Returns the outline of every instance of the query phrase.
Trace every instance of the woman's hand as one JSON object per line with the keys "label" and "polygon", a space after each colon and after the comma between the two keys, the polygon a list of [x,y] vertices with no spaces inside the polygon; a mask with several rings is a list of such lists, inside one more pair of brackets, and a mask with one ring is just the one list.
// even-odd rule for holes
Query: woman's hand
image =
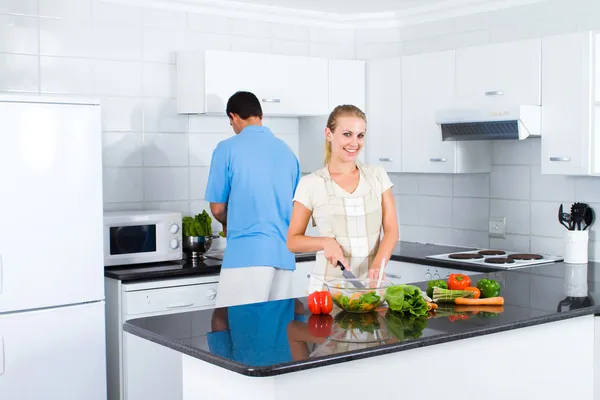
{"label": "woman's hand", "polygon": [[346,269],[348,269],[348,264],[344,257],[343,251],[341,247],[334,238],[326,238],[323,246],[324,250],[324,254],[325,258],[329,261],[332,266],[337,267],[337,262],[339,261],[343,264]]}
{"label": "woman's hand", "polygon": [[[370,280],[377,281],[379,277],[379,273],[382,266],[382,262],[381,259],[375,258],[369,268],[368,273],[368,277]],[[381,279],[385,279],[385,271],[384,273]],[[386,262],[383,266],[384,267],[384,269],[387,264]]]}

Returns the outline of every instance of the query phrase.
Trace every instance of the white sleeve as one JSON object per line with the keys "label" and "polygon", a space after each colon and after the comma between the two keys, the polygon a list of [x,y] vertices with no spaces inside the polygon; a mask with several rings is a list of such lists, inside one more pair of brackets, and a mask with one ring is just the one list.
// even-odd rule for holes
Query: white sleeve
{"label": "white sleeve", "polygon": [[301,178],[296,189],[295,194],[293,200],[298,202],[302,204],[311,211],[313,211],[314,204],[313,199],[314,189],[313,191],[314,183],[314,179],[309,175]]}
{"label": "white sleeve", "polygon": [[394,186],[394,185],[391,181],[387,173],[383,167],[377,167],[377,179],[379,180],[381,187],[381,194],[382,194],[390,188]]}

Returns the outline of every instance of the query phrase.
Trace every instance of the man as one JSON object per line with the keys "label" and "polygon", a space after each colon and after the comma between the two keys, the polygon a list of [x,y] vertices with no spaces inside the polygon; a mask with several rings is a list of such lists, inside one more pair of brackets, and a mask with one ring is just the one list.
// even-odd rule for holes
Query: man
{"label": "man", "polygon": [[248,92],[237,92],[227,101],[226,112],[236,136],[219,143],[213,153],[205,198],[209,202],[212,214],[223,226],[227,239],[216,303],[218,307],[261,302],[291,297],[291,276],[295,266],[295,256],[287,249],[286,240],[293,203],[293,198],[300,175],[298,160],[287,145],[262,124],[262,108],[256,96]]}

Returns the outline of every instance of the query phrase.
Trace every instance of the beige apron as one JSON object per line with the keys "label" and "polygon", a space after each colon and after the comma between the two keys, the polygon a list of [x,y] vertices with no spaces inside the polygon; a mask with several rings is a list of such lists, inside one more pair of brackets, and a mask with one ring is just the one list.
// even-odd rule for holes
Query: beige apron
{"label": "beige apron", "polygon": [[[359,197],[341,197],[336,195],[335,184],[328,171],[327,167],[315,173],[323,178],[328,197],[327,214],[327,224],[316,225],[321,237],[334,237],[341,247],[352,272],[359,278],[367,278],[369,268],[379,248],[381,234],[382,216],[381,193],[377,190],[375,185],[367,175],[361,165],[357,163],[360,174],[360,185],[363,179],[371,189],[366,195]],[[330,264],[325,257],[323,251],[316,253],[316,264],[309,283],[309,293],[323,289],[323,282],[329,280],[343,277],[341,269]]]}

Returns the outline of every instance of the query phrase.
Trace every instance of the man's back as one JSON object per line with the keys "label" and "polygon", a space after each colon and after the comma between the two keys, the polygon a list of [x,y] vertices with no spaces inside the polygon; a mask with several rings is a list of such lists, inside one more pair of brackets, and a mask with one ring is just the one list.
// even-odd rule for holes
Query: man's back
{"label": "man's back", "polygon": [[[238,135],[220,143],[213,155],[214,170],[211,162],[211,175],[207,189],[207,200],[213,202],[227,202],[227,247],[223,264],[223,268],[231,268],[262,265],[285,269],[295,269],[294,255],[287,249],[286,240],[293,203],[293,196],[300,176],[298,160],[288,146],[281,140],[275,137],[267,127],[256,125],[246,126]],[[228,196],[218,190],[219,187],[228,187]],[[221,179],[226,182],[220,183]]]}

